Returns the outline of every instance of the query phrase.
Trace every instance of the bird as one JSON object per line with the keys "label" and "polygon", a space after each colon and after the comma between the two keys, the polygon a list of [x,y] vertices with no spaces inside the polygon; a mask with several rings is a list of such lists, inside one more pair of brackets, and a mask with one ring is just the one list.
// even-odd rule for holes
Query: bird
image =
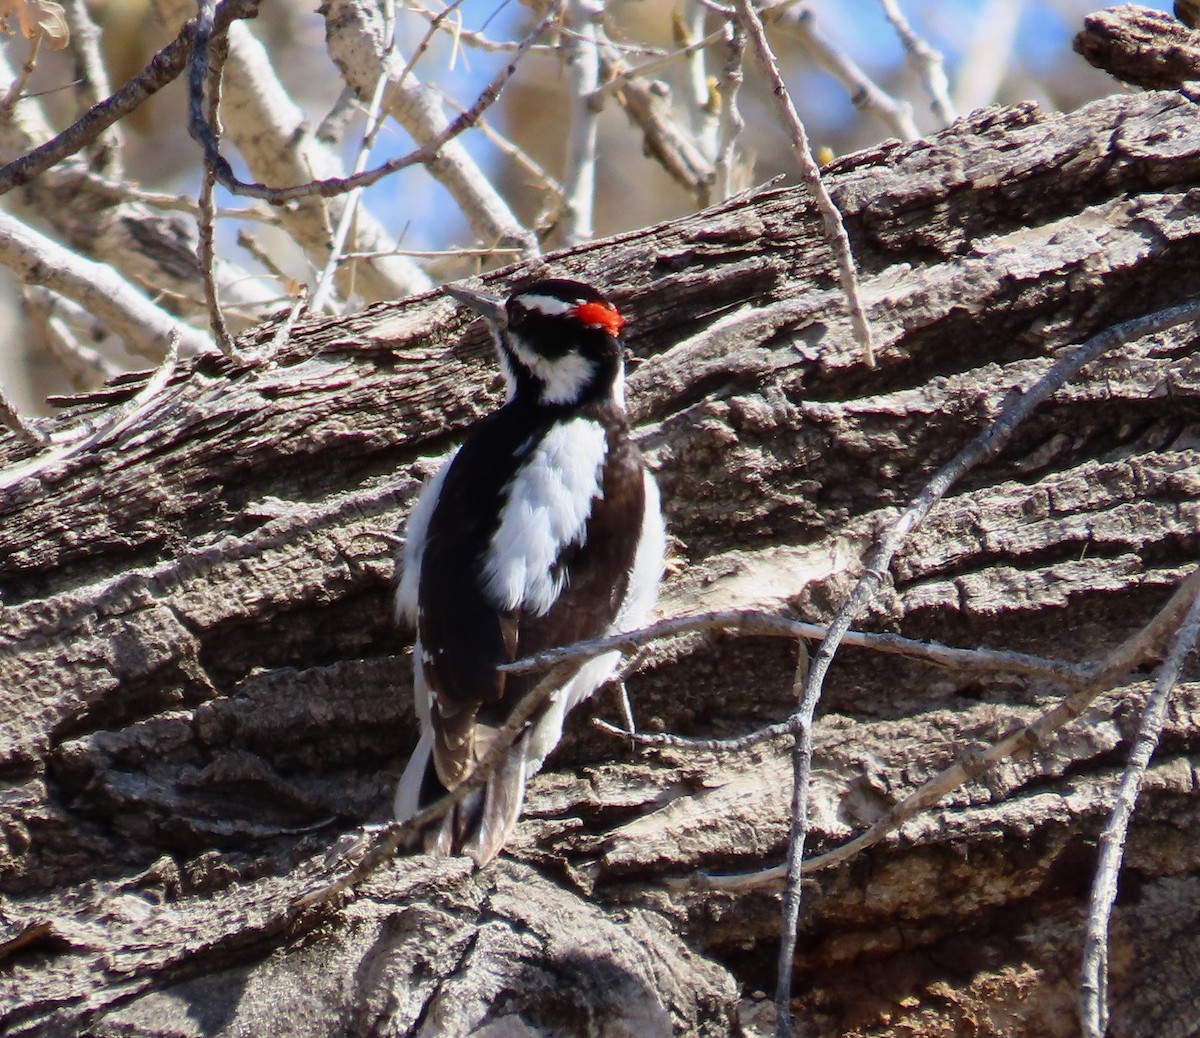
{"label": "bird", "polygon": [[[403,823],[464,782],[544,675],[501,672],[498,665],[576,641],[637,629],[652,611],[663,572],[666,540],[658,487],[632,437],[625,405],[623,317],[602,291],[567,278],[544,278],[515,285],[506,299],[460,285],[443,286],[446,293],[489,322],[507,392],[504,404],[478,421],[422,488],[405,526],[396,591],[397,618],[416,627],[412,672],[421,735],[396,789],[395,817]],[[520,816],[526,785],[561,739],[565,716],[613,675],[621,655],[613,652],[575,663],[527,722],[488,779],[419,835],[427,853],[470,856],[482,868],[504,848]]]}

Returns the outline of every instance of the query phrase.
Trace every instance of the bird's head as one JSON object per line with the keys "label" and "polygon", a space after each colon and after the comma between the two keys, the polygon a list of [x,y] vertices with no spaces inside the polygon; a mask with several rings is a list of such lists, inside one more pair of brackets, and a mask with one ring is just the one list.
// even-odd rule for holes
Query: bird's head
{"label": "bird's head", "polygon": [[510,398],[548,407],[571,407],[590,402],[611,399],[623,407],[622,317],[604,295],[585,283],[564,279],[542,279],[518,286],[506,300],[457,285],[445,286],[446,292],[485,318],[492,325]]}

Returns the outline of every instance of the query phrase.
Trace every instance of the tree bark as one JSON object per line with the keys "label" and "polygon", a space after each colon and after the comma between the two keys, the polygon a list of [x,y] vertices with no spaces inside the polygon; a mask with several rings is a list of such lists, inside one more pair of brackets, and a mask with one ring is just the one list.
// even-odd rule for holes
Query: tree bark
{"label": "tree bark", "polygon": [[[446,297],[431,295],[299,326],[272,366],[245,369],[210,355],[185,363],[148,412],[104,443],[46,468],[0,496],[0,884],[0,1028],[7,1034],[722,1035],[763,1031],[779,926],[776,893],[734,894],[670,884],[698,869],[754,870],[782,859],[790,791],[789,746],[774,743],[740,755],[635,750],[593,728],[588,715],[617,716],[606,694],[573,717],[565,742],[533,785],[513,846],[491,867],[402,855],[338,904],[297,912],[291,900],[317,882],[340,835],[383,817],[415,733],[406,635],[392,625],[390,544],[423,474],[501,394],[486,338]],[[1032,104],[982,110],[927,141],[883,144],[826,168],[860,265],[879,363],[869,369],[855,349],[818,215],[800,190],[768,189],[685,218],[546,257],[549,270],[604,285],[628,319],[632,416],[662,486],[674,547],[661,615],[756,606],[823,620],[837,608],[877,530],[1021,387],[1032,385],[1060,349],[1120,320],[1188,299],[1200,269],[1200,118],[1189,98],[1169,92],[1107,98],[1068,115],[1044,115]],[[1096,840],[1149,676],[1142,673],[1029,758],[1006,763],[841,869],[816,875],[805,901],[795,987],[798,1032],[810,1034],[1072,1034],[1082,912]],[[1200,377],[1192,328],[1185,327],[1115,350],[1035,414],[1001,458],[971,474],[906,545],[864,627],[963,645],[1010,648],[1073,659],[1094,658],[1145,623],[1195,562],[1200,501]],[[838,844],[969,747],[1029,723],[1061,690],[846,649],[833,667],[816,732],[815,849]],[[1113,929],[1112,1036],[1191,1035],[1200,1025],[1199,685],[1192,670],[1177,694],[1135,825]],[[701,736],[741,733],[789,711],[796,647],[786,641],[694,635],[645,651],[628,685],[640,727]],[[136,378],[71,409],[64,422],[134,393]],[[17,464],[33,450],[7,436],[0,461]],[[527,264],[486,278],[498,288],[535,269]],[[270,323],[241,340],[249,348],[273,337]]]}

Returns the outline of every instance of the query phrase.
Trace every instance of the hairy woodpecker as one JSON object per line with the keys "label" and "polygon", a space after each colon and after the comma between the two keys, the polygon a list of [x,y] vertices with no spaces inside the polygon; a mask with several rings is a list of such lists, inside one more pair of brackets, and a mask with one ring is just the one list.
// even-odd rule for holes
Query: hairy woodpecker
{"label": "hairy woodpecker", "polygon": [[[654,605],[663,566],[665,537],[656,485],[631,438],[625,411],[622,316],[600,292],[584,283],[548,278],[521,285],[506,300],[452,285],[445,290],[490,323],[508,390],[506,404],[476,423],[458,449],[424,485],[408,521],[396,600],[398,616],[417,626],[413,679],[422,734],[398,786],[395,805],[397,819],[406,820],[462,782],[542,675],[498,673],[496,665],[553,647],[639,626]],[[470,855],[482,867],[506,844],[521,811],[525,785],[560,739],[565,715],[613,674],[619,654],[611,653],[581,663],[529,722],[489,780],[423,833],[428,852]]]}

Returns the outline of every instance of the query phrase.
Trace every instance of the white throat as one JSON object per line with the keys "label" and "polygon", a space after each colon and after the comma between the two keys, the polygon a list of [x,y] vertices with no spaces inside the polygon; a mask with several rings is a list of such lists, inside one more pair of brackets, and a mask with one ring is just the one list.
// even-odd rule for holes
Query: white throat
{"label": "white throat", "polygon": [[[540,398],[542,404],[569,404],[578,399],[595,376],[596,364],[573,350],[558,358],[547,358],[530,349],[515,335],[509,335],[509,345],[516,360],[534,375],[543,386]],[[515,379],[509,382],[511,398]],[[511,371],[506,369],[505,378],[510,379]],[[510,359],[505,356],[504,361],[511,363]]]}

